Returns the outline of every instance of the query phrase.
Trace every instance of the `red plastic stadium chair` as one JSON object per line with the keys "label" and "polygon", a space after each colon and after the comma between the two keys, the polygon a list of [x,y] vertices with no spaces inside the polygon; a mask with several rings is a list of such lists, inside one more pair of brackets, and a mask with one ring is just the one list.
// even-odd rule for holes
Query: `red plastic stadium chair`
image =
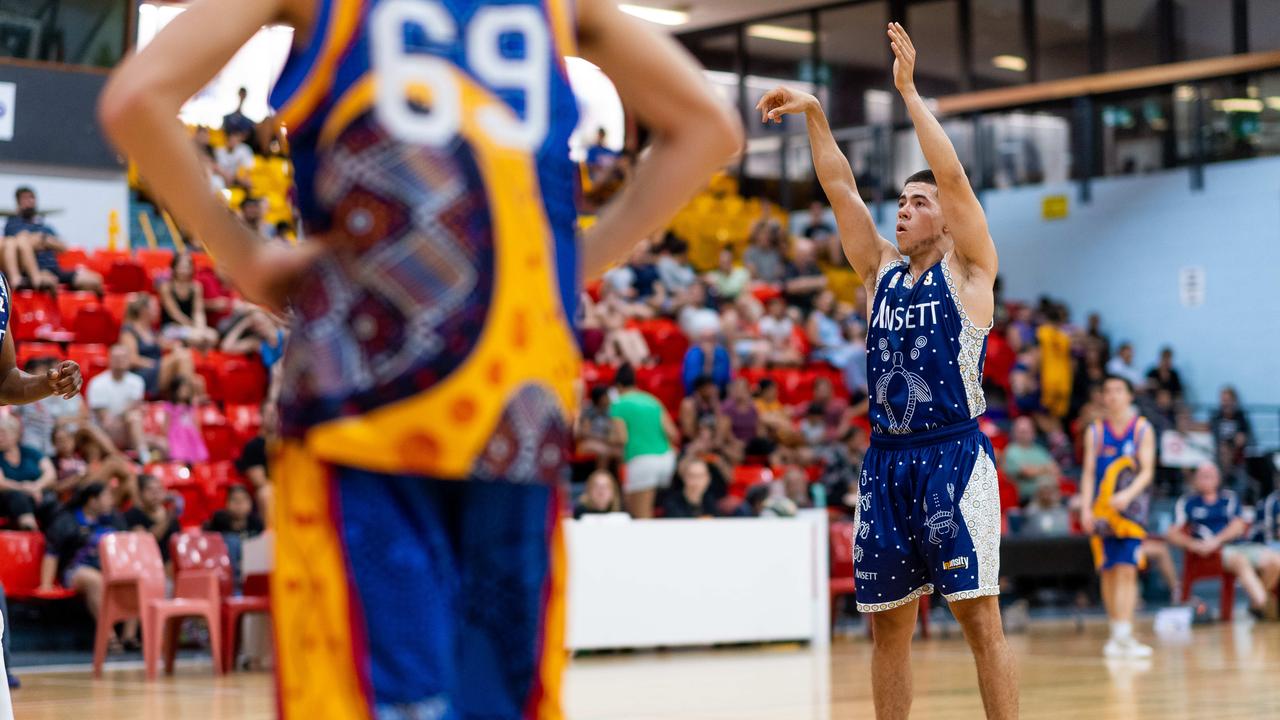
{"label": "red plastic stadium chair", "polygon": [[108,290],[114,293],[151,292],[151,282],[144,267],[139,263],[133,260],[121,260],[113,263],[105,275],[105,283]]}
{"label": "red plastic stadium chair", "polygon": [[106,276],[112,267],[117,262],[130,262],[130,255],[129,251],[99,249],[95,251],[89,259],[89,266],[100,275]]}
{"label": "red plastic stadium chair", "polygon": [[3,583],[6,595],[10,600],[43,599],[63,599],[75,596],[73,591],[58,587],[52,592],[39,592],[41,566],[45,553],[45,538],[40,532],[14,531],[0,531],[0,583]]}
{"label": "red plastic stadium chair", "polygon": [[235,357],[219,364],[216,369],[216,387],[209,387],[210,396],[221,403],[251,403],[260,402],[265,399],[267,388],[267,377],[265,368],[256,357],[248,358]]}
{"label": "red plastic stadium chair", "polygon": [[233,572],[225,543],[222,537],[215,533],[188,532],[174,536],[171,540],[171,555],[174,561],[176,582],[183,583],[186,578],[197,579],[213,577],[217,584],[202,583],[200,587],[217,589],[217,596],[209,598],[220,607],[222,632],[222,666],[228,671],[232,670],[239,642],[239,624],[242,617],[249,613],[270,613],[270,599],[265,590],[265,583],[253,582],[257,577],[246,578],[244,596],[233,596]]}
{"label": "red plastic stadium chair", "polygon": [[83,249],[79,248],[68,248],[58,254],[58,263],[61,268],[65,270],[73,270],[83,266],[89,265],[89,257]]}
{"label": "red plastic stadium chair", "polygon": [[227,404],[226,409],[226,417],[227,421],[235,431],[238,443],[242,446],[254,437],[258,435],[261,429],[262,423],[261,405],[256,403],[246,404]]}
{"label": "red plastic stadium chair", "polygon": [[66,359],[66,354],[63,350],[61,345],[54,343],[31,341],[24,341],[16,345],[16,362],[18,367],[24,367],[29,360],[36,358],[53,358],[60,361]]}
{"label": "red plastic stadium chair", "polygon": [[166,249],[145,249],[134,252],[134,259],[142,266],[150,278],[154,278],[158,275],[167,273],[171,270],[171,266],[174,256],[174,251]]}
{"label": "red plastic stadium chair", "polygon": [[84,291],[68,291],[59,293],[57,299],[57,305],[64,327],[71,328],[81,308],[90,305],[95,305],[99,303],[98,297],[95,293]]}
{"label": "red plastic stadium chair", "polygon": [[729,496],[740,499],[745,498],[746,492],[753,486],[771,481],[774,477],[774,473],[770,468],[762,466],[741,465],[734,468],[733,475],[729,490]]}
{"label": "red plastic stadium chair", "polygon": [[105,308],[98,304],[94,304],[81,307],[71,328],[77,343],[86,343],[112,345],[119,339],[119,325]]}
{"label": "red plastic stadium chair", "polygon": [[[1183,562],[1183,576],[1181,584],[1181,602],[1185,604],[1190,600],[1193,584],[1201,580],[1217,580],[1221,581],[1220,602],[1220,619],[1225,622],[1232,622],[1236,576],[1223,567],[1221,550],[1206,557],[1190,552],[1185,552]],[[1172,532],[1186,532],[1181,527]]]}
{"label": "red plastic stadium chair", "polygon": [[86,383],[98,374],[107,370],[109,363],[109,347],[104,344],[73,344],[68,347],[67,359],[77,362],[81,368],[83,378]]}

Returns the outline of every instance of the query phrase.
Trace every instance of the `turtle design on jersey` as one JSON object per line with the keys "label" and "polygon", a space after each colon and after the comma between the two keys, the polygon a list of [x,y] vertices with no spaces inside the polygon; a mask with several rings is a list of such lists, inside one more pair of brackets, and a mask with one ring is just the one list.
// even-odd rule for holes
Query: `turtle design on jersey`
{"label": "turtle design on jersey", "polygon": [[[881,351],[881,360],[887,362],[892,357],[893,367],[876,381],[876,401],[884,407],[889,424],[888,431],[893,434],[902,434],[910,432],[911,420],[918,402],[932,402],[932,394],[928,385],[921,376],[904,368],[904,356],[901,351],[889,352],[887,339],[881,337],[878,346]],[[908,387],[907,402],[901,420],[897,418],[892,407],[888,401],[888,392],[890,384],[894,378],[900,376]],[[927,343],[927,338],[919,336],[910,352],[911,359],[918,359],[921,351]]]}

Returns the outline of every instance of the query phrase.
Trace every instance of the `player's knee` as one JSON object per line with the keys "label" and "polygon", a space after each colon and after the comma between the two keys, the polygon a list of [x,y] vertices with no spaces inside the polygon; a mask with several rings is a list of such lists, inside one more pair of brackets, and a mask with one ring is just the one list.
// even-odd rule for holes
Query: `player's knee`
{"label": "player's knee", "polygon": [[909,644],[914,634],[917,614],[917,603],[911,603],[905,606],[891,610],[877,612],[872,616],[873,630],[873,641],[876,646],[881,649]]}

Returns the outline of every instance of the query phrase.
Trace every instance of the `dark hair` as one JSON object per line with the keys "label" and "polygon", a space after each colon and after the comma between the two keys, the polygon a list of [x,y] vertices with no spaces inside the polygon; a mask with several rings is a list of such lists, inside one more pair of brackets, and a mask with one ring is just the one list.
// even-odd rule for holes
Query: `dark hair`
{"label": "dark hair", "polygon": [[1161,348],[1160,353],[1162,356],[1168,354],[1166,355],[1172,356],[1174,351],[1172,347],[1167,345]]}
{"label": "dark hair", "polygon": [[913,183],[920,183],[932,186],[937,188],[937,181],[932,169],[925,169],[912,174],[904,181],[903,186]]}
{"label": "dark hair", "polygon": [[194,261],[187,252],[178,252],[173,255],[171,262],[171,271],[176,269],[181,261],[185,258],[191,260],[194,268]]}
{"label": "dark hair", "polygon": [[1135,392],[1132,382],[1128,378],[1114,374],[1108,374],[1104,377],[1103,384],[1110,381],[1117,381],[1122,382],[1130,394],[1134,396]]}
{"label": "dark hair", "polygon": [[15,200],[19,198],[25,194],[35,195],[35,191],[29,186],[19,186],[15,191]]}
{"label": "dark hair", "polygon": [[824,406],[820,403],[814,402],[809,404],[806,414],[807,416],[820,415],[825,416],[826,412]]}
{"label": "dark hair", "polygon": [[634,367],[629,363],[624,363],[618,369],[615,375],[615,382],[619,387],[626,388],[636,387],[636,373]]}
{"label": "dark hair", "polygon": [[142,473],[137,476],[137,486],[140,493],[152,484],[160,482],[156,476],[146,473]]}
{"label": "dark hair", "polygon": [[709,375],[701,375],[696,378],[693,384],[693,391],[697,392],[703,389],[709,385],[714,385],[716,384],[713,378]]}
{"label": "dark hair", "polygon": [[83,508],[88,502],[100,496],[106,489],[106,484],[99,482],[92,482],[82,487],[74,496],[68,505],[70,508],[78,510]]}
{"label": "dark hair", "polygon": [[751,486],[747,491],[744,498],[744,502],[750,507],[754,509],[757,505],[763,505],[768,499],[770,491],[770,486],[766,483]]}
{"label": "dark hair", "polygon": [[775,387],[777,383],[772,378],[765,378],[761,379],[758,385],[758,392],[763,393],[769,389]]}
{"label": "dark hair", "polygon": [[173,377],[164,390],[164,396],[168,401],[176,402],[180,391],[183,387],[189,385],[190,381],[185,377],[181,375],[177,375]]}
{"label": "dark hair", "polygon": [[40,374],[45,369],[52,366],[57,362],[56,358],[49,356],[39,356],[28,359],[24,367],[24,371],[29,374]]}
{"label": "dark hair", "polygon": [[241,493],[252,502],[252,496],[247,488],[239,484],[232,484],[227,489],[226,502],[229,503],[233,496]]}
{"label": "dark hair", "polygon": [[590,396],[590,400],[593,405],[598,404],[600,400],[607,396],[608,392],[608,388],[605,386],[598,386],[591,388],[589,396]]}
{"label": "dark hair", "polygon": [[260,198],[249,196],[251,197],[245,197],[241,202],[241,209],[246,205],[252,204],[252,205],[260,207],[261,203]]}

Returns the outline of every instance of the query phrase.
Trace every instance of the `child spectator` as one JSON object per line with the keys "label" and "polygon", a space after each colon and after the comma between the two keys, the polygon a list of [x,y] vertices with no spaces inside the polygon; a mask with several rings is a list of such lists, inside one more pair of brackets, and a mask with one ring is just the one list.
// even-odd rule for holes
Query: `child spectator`
{"label": "child spectator", "polygon": [[[125,529],[124,522],[115,511],[115,498],[110,488],[101,483],[91,483],[79,490],[75,497],[52,522],[47,533],[46,555],[42,564],[40,589],[45,592],[54,590],[55,580],[60,580],[62,586],[75,591],[83,597],[91,615],[97,619],[101,605],[104,586],[98,549],[100,541],[105,535]],[[124,644],[126,649],[138,649],[135,622],[131,631],[127,623]],[[121,642],[113,638],[112,645],[118,648]]]}
{"label": "child spectator", "polygon": [[164,406],[167,416],[167,443],[169,460],[190,465],[207,462],[209,458],[209,453],[201,433],[201,424],[194,405],[195,397],[191,383],[184,378],[178,377],[172,381],[167,391]]}
{"label": "child spectator", "polygon": [[581,454],[594,456],[598,468],[608,467],[611,463],[621,458],[621,443],[618,437],[618,432],[609,413],[611,401],[607,387],[600,386],[591,389],[590,400],[580,412],[575,425],[575,438],[577,450]]}

